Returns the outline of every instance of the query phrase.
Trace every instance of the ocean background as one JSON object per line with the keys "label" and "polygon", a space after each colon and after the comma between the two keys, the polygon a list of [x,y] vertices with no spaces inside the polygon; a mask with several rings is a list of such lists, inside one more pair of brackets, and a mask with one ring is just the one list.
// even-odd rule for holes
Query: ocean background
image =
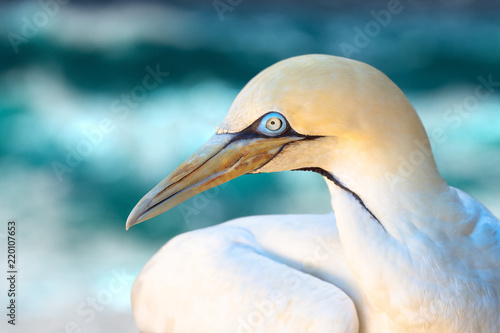
{"label": "ocean background", "polygon": [[[1,1],[0,5],[0,276],[6,271],[7,220],[17,221],[18,289],[16,327],[6,324],[7,282],[2,276],[0,284],[1,332],[137,332],[130,310],[129,292],[134,277],[153,254],[175,235],[246,215],[297,213],[324,213],[330,211],[329,194],[321,176],[311,173],[289,172],[243,176],[209,192],[197,196],[166,213],[125,231],[125,220],[137,201],[214,133],[239,90],[259,71],[282,59],[301,54],[322,53],[349,57],[371,64],[387,74],[409,97],[428,131],[439,170],[448,182],[482,201],[496,216],[500,216],[500,4],[468,0],[452,1],[274,1],[100,1]],[[144,85],[144,79],[152,71],[161,73],[154,84]],[[432,133],[443,133],[434,141]],[[485,86],[485,80],[496,83]]]}

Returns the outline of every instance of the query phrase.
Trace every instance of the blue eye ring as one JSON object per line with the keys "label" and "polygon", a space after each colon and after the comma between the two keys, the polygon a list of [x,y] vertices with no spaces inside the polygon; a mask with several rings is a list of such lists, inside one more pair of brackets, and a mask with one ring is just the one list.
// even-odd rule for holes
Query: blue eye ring
{"label": "blue eye ring", "polygon": [[276,136],[284,132],[287,128],[287,123],[285,118],[280,113],[272,112],[263,117],[257,129],[263,134],[270,136]]}

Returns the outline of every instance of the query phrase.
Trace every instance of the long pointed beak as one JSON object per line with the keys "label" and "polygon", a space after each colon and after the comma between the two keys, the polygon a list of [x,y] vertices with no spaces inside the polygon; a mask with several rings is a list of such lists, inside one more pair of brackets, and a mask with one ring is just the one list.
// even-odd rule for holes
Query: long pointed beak
{"label": "long pointed beak", "polygon": [[143,197],[137,204],[128,217],[126,224],[127,229],[134,225],[149,219],[166,211],[181,203],[197,194],[245,174],[254,172],[272,159],[289,143],[303,139],[295,136],[271,137],[246,136],[239,134],[215,134],[202,146],[168,176]]}

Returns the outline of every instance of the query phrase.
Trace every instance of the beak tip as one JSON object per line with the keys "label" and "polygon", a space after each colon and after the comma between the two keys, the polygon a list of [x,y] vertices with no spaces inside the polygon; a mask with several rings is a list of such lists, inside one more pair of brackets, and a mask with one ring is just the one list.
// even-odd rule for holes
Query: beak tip
{"label": "beak tip", "polygon": [[126,224],[126,230],[135,225],[147,220],[152,217],[149,211],[152,205],[153,198],[148,194],[142,198],[136,205],[130,213],[127,219]]}
{"label": "beak tip", "polygon": [[127,218],[126,225],[126,230],[130,230],[128,229],[134,225],[134,224],[130,218],[128,220]]}
{"label": "beak tip", "polygon": [[145,220],[142,218],[142,214],[137,215],[136,211],[134,210],[133,210],[127,219],[126,224],[126,230],[127,230],[131,227]]}

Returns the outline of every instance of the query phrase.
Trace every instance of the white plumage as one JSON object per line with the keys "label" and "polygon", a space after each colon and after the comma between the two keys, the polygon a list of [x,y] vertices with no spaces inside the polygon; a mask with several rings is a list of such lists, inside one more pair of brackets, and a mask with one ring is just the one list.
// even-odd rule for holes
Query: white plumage
{"label": "white plumage", "polygon": [[178,236],[165,245],[147,264],[135,282],[132,293],[134,316],[141,332],[496,332],[500,331],[500,223],[484,206],[463,192],[448,186],[438,173],[425,131],[416,113],[402,92],[384,75],[370,66],[355,61],[324,55],[310,55],[288,59],[268,68],[253,79],[237,97],[223,123],[212,138],[139,202],[127,221],[127,228],[159,214],[200,192],[246,173],[307,169],[323,174],[330,189],[334,213],[323,215],[284,215],[247,217]]}

